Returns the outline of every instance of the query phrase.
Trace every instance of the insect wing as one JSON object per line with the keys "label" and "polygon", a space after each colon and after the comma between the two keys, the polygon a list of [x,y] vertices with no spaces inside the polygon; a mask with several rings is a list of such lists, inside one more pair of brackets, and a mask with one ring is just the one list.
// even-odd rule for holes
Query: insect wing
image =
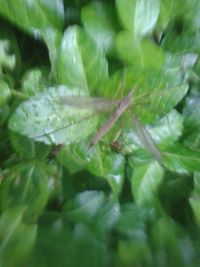
{"label": "insect wing", "polygon": [[160,163],[162,163],[162,157],[161,153],[157,147],[153,139],[149,133],[144,127],[135,114],[132,115],[132,116],[135,127],[136,133],[138,137],[143,145],[149,152],[155,160],[156,160]]}

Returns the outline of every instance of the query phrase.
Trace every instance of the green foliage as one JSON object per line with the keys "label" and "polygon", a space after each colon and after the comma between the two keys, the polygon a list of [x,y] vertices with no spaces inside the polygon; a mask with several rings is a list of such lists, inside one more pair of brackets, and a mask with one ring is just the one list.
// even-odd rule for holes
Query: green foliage
{"label": "green foliage", "polygon": [[[200,44],[199,23],[200,5],[198,0],[117,0],[113,1],[93,0],[78,1],[47,0],[0,0],[0,184],[0,266],[5,267],[28,266],[32,267],[45,266],[74,267],[78,266],[105,267],[110,266],[123,267],[142,266],[147,267],[168,266],[199,267],[200,199],[200,68],[199,62]],[[101,127],[118,106],[119,100],[126,96],[134,88],[130,106],[113,126],[99,141],[96,145],[91,146],[91,141]],[[151,152],[140,137],[132,116],[133,112],[148,131],[161,155],[162,162],[156,162]]]}

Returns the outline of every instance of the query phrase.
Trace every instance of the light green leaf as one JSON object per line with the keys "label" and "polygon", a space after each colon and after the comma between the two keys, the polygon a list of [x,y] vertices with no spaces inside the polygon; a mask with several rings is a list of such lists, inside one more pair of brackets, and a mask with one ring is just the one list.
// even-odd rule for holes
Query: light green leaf
{"label": "light green leaf", "polygon": [[[175,110],[173,110],[165,116],[156,121],[157,122],[152,125],[145,125],[146,130],[147,130],[153,139],[154,141],[160,148],[162,151],[162,147],[168,146],[178,139],[182,133],[183,125],[183,117]],[[122,139],[125,143],[124,146],[125,146],[127,150],[129,148],[127,147],[135,149],[139,148],[144,147],[140,139],[136,134],[134,129],[128,129],[123,132]]]}
{"label": "light green leaf", "polygon": [[72,26],[67,29],[64,33],[62,40],[58,58],[58,81],[63,84],[73,87],[83,88],[86,94],[93,93],[97,89],[104,83],[108,76],[108,68],[106,59],[102,51],[99,50],[83,30],[82,30],[76,26]]}
{"label": "light green leaf", "polygon": [[134,34],[137,35],[143,36],[151,32],[155,26],[156,23],[159,15],[160,9],[160,1],[158,0],[125,0],[127,1],[121,0],[117,0],[116,2],[118,14],[125,28]]}
{"label": "light green leaf", "polygon": [[117,50],[121,59],[130,64],[141,67],[142,68],[146,68],[150,67],[159,69],[163,66],[164,60],[164,54],[159,46],[158,46],[150,40],[147,39],[139,40],[129,33],[124,31],[125,32],[120,32],[117,36],[116,40],[116,44]]}
{"label": "light green leaf", "polygon": [[[137,203],[153,202],[157,192],[158,192],[159,186],[162,181],[163,177],[163,170],[161,166],[156,162],[152,162],[154,163],[147,164],[134,168],[133,171],[131,178],[131,186],[133,195]],[[131,161],[129,161],[130,163],[131,165]]]}
{"label": "light green leaf", "polygon": [[191,172],[198,171],[199,171],[200,157],[200,153],[199,151],[190,149],[179,143],[175,143],[175,144],[169,147],[163,152],[164,156],[164,165],[169,169],[172,171],[183,174],[187,174]]}
{"label": "light green leaf", "polygon": [[45,28],[47,29],[43,29],[41,32],[42,37],[48,49],[50,62],[51,62],[51,69],[53,76],[57,81],[58,78],[57,68],[57,64],[59,53],[59,49],[61,44],[62,36],[62,32],[53,28]]}
{"label": "light green leaf", "polygon": [[94,40],[98,49],[105,51],[105,53],[109,53],[113,50],[114,44],[114,40],[116,33],[118,29],[119,28],[117,19],[116,14],[113,10],[113,6],[111,4],[103,2],[91,2],[89,5],[85,6],[81,9],[81,19],[83,23],[85,29],[88,34],[91,38],[93,40]]}
{"label": "light green leaf", "polygon": [[37,225],[26,225],[23,220],[24,207],[20,207],[16,208],[9,209],[3,212],[0,219],[0,264],[0,265],[5,266],[12,267],[14,262],[16,266],[23,266],[33,247],[36,237],[37,229]]}
{"label": "light green leaf", "polygon": [[1,15],[5,17],[18,26],[35,35],[40,34],[40,30],[51,27],[61,30],[63,25],[64,17],[64,8],[62,0],[54,0],[50,1],[42,0],[17,0],[15,1],[11,0],[6,1],[0,1],[0,11]]}
{"label": "light green leaf", "polygon": [[90,108],[86,109],[80,109],[77,107],[65,105],[62,104],[60,99],[65,96],[73,94],[77,95],[82,92],[78,89],[70,90],[69,88],[62,86],[55,88],[50,88],[22,103],[11,117],[9,123],[9,127],[10,129],[37,141],[41,141],[47,144],[60,144],[64,143],[67,144],[76,143],[85,138],[93,132],[97,125],[99,116],[95,111]]}

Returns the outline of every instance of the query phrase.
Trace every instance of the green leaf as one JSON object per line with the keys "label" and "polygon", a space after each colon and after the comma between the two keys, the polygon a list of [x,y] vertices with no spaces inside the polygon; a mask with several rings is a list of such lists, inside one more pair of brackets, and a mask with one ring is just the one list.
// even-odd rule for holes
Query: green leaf
{"label": "green leaf", "polygon": [[73,235],[73,239],[72,241],[67,248],[67,250],[69,253],[69,262],[68,266],[81,266],[85,267],[89,266],[92,267],[96,267],[109,266],[111,258],[110,252],[108,245],[100,240],[99,239],[95,231],[89,227],[83,224],[77,224],[74,228]]}
{"label": "green leaf", "polygon": [[[164,147],[168,146],[178,139],[182,133],[183,125],[183,119],[181,115],[175,110],[173,110],[165,116],[156,121],[157,122],[152,125],[145,125],[146,130],[147,130],[154,141],[158,146],[161,151],[164,150]],[[127,151],[128,153],[129,149],[132,154],[132,151],[137,149],[144,148],[144,144],[141,142],[140,138],[136,133],[134,129],[125,129],[125,130],[122,135],[122,140],[124,140],[124,145],[122,150]]]}
{"label": "green leaf", "polygon": [[4,106],[8,101],[9,100],[11,95],[10,94],[10,90],[8,85],[4,80],[0,80],[0,107]]}
{"label": "green leaf", "polygon": [[43,68],[33,68],[35,69],[28,70],[24,75],[22,79],[21,88],[22,92],[26,95],[28,96],[32,96],[39,92],[43,91],[48,85],[49,82],[47,78],[48,74],[48,73],[47,69]]}
{"label": "green leaf", "polygon": [[64,33],[62,40],[58,58],[58,71],[57,69],[59,83],[67,85],[73,87],[82,88],[86,94],[93,94],[97,88],[101,87],[103,83],[104,83],[108,76],[108,68],[106,59],[103,53],[98,49],[85,32],[76,26],[72,26],[67,29]]}
{"label": "green leaf", "polygon": [[189,202],[193,212],[195,219],[196,222],[199,226],[200,224],[200,193],[200,174],[199,172],[195,172],[194,175],[194,188],[192,194],[189,199]]}
{"label": "green leaf", "polygon": [[66,144],[77,143],[80,139],[82,140],[92,133],[98,124],[99,115],[95,111],[90,108],[86,109],[79,109],[79,107],[64,105],[61,102],[61,98],[71,94],[77,95],[81,93],[81,91],[77,89],[71,90],[68,87],[60,86],[56,88],[50,88],[22,103],[11,117],[9,121],[9,128],[14,131],[27,136],[32,139],[43,142],[47,144],[60,144],[64,143]]}
{"label": "green leaf", "polygon": [[[184,255],[186,252],[184,248],[184,243],[188,243],[189,240],[185,240],[185,233],[179,229],[178,230],[178,225],[177,225],[172,221],[167,218],[161,218],[156,222],[155,222],[152,228],[151,236],[150,236],[153,249],[155,251],[154,256],[154,258],[156,266],[159,266],[162,261],[162,267],[173,266],[180,266],[182,267],[187,266],[188,262],[188,258],[190,259],[189,262],[193,261],[192,260],[191,256],[193,256],[189,253],[187,259]],[[180,236],[177,235],[180,234]],[[193,247],[190,248],[193,249]]]}
{"label": "green leaf", "polygon": [[147,34],[152,32],[153,28],[154,28],[158,18],[160,10],[160,1],[158,0],[127,0],[125,1],[121,0],[117,0],[116,3],[119,16],[124,27],[135,35],[139,35],[142,36],[147,35]]}
{"label": "green leaf", "polygon": [[73,222],[77,222],[90,223],[92,222],[99,209],[102,205],[105,197],[103,192],[93,191],[86,191],[78,194],[75,199],[71,200],[72,201],[69,200],[64,207],[64,214],[67,219]]}
{"label": "green leaf", "polygon": [[62,32],[61,32],[58,30],[51,28],[45,28],[47,29],[43,29],[41,32],[42,37],[48,49],[50,61],[51,63],[51,70],[54,78],[55,78],[56,81],[58,77],[57,68],[57,64],[59,53],[59,49],[61,44],[62,36]]}
{"label": "green leaf", "polygon": [[113,6],[111,4],[103,2],[91,2],[91,3],[81,9],[81,19],[83,23],[85,29],[88,34],[92,40],[94,40],[98,49],[105,51],[105,53],[109,53],[109,54],[113,51],[114,47],[114,41],[118,28],[119,28],[117,19],[116,14],[113,10]]}
{"label": "green leaf", "polygon": [[148,67],[160,69],[163,65],[164,61],[164,54],[159,46],[158,46],[150,40],[147,39],[139,40],[129,33],[124,31],[125,32],[121,32],[117,35],[116,42],[116,47],[119,54],[119,57],[127,63],[144,68],[148,68]]}
{"label": "green leaf", "polygon": [[184,122],[184,134],[187,136],[192,134],[193,132],[194,131],[200,127],[200,116],[199,118],[200,110],[200,96],[198,95],[194,96],[187,97],[185,105],[183,110]]}
{"label": "green leaf", "polygon": [[177,173],[183,174],[187,174],[191,172],[198,171],[199,171],[200,157],[200,152],[195,150],[190,149],[179,143],[175,143],[175,144],[167,148],[163,154],[164,154],[164,165],[169,169]]}
{"label": "green leaf", "polygon": [[[2,73],[2,68],[5,67],[12,70],[15,66],[16,62],[15,55],[9,54],[9,41],[7,40],[0,40],[0,73]],[[1,6],[1,2],[0,4]]]}
{"label": "green leaf", "polygon": [[15,1],[10,0],[6,1],[0,1],[0,12],[2,16],[8,19],[13,23],[29,32],[33,34],[39,34],[41,29],[52,27],[61,30],[63,25],[64,17],[64,8],[62,0],[52,0],[51,2],[43,0],[17,0]]}
{"label": "green leaf", "polygon": [[41,158],[45,158],[50,152],[52,148],[51,147],[41,143],[35,142],[32,140],[24,136],[22,136],[16,133],[11,131],[10,134],[10,140],[12,144],[12,145],[19,154],[24,158],[28,159]]}
{"label": "green leaf", "polygon": [[44,171],[43,166],[36,162],[35,163],[23,163],[20,165],[14,166],[10,171],[7,176],[3,181],[1,187],[0,203],[1,209],[4,211],[10,208],[16,208],[22,206],[26,206],[25,214],[28,220],[32,221],[42,212],[47,202],[49,194],[48,182],[46,173]]}
{"label": "green leaf", "polygon": [[[134,67],[126,67],[124,75],[124,87],[121,86],[122,72],[120,71],[115,72],[106,83],[103,89],[102,94],[107,96],[111,98],[111,96],[118,96],[119,99],[123,95],[127,95],[131,88],[134,88],[134,90],[131,108],[143,123],[152,123],[160,115],[164,115],[172,110],[183,98],[186,94],[188,90],[188,85],[183,79],[179,70],[175,69],[158,70],[152,68],[142,69],[136,66]],[[127,110],[127,116],[124,116],[126,120],[125,126],[129,124],[129,126],[133,124],[132,119],[130,124],[130,115]]]}
{"label": "green leaf", "polygon": [[[156,162],[152,162],[154,163],[147,164],[140,166],[134,168],[132,174],[130,178],[131,179],[131,183],[132,193],[137,203],[143,203],[148,202],[153,203],[159,188],[161,181],[162,183],[163,175],[164,173],[162,167]],[[131,163],[131,158],[129,161],[130,165]]]}
{"label": "green leaf", "polygon": [[24,207],[15,208],[9,209],[3,212],[0,219],[0,264],[1,266],[5,266],[12,267],[14,262],[14,266],[21,266],[26,265],[26,261],[33,247],[36,237],[37,229],[37,225],[28,225],[23,222]]}
{"label": "green leaf", "polygon": [[2,107],[0,107],[0,125],[1,125],[7,120],[9,115],[10,115],[10,109],[8,104],[7,104]]}
{"label": "green leaf", "polygon": [[114,227],[117,223],[119,219],[120,215],[120,205],[119,203],[114,196],[111,196],[110,198],[105,201],[105,202],[100,208],[97,213],[95,217],[95,221],[97,225],[96,227],[102,229],[105,233],[107,236],[108,232],[108,231],[112,231]]}
{"label": "green leaf", "polygon": [[129,267],[133,265],[137,266],[153,266],[153,260],[151,254],[150,248],[147,242],[143,241],[144,240],[136,241],[130,241],[120,240],[118,246],[117,251],[116,262],[115,266],[118,267]]}
{"label": "green leaf", "polygon": [[106,150],[102,148],[97,145],[88,149],[88,145],[85,143],[80,143],[76,146],[67,146],[62,149],[58,156],[58,160],[72,173],[79,171],[85,168],[85,169],[89,171],[96,176],[105,178],[111,187],[113,193],[117,196],[119,195],[122,189],[123,183],[125,176],[124,170],[125,166],[125,159],[123,155]]}

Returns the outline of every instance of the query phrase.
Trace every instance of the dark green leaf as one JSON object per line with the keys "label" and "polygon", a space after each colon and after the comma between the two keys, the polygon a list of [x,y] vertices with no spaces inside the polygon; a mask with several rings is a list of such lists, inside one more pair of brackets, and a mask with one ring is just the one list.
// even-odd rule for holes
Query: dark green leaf
{"label": "dark green leaf", "polygon": [[68,220],[75,222],[91,223],[93,220],[99,209],[102,205],[104,201],[105,196],[104,196],[103,192],[93,191],[85,191],[85,192],[78,194],[74,200],[68,201],[64,207],[64,214]]}
{"label": "dark green leaf", "polygon": [[0,107],[4,106],[8,101],[10,98],[10,90],[8,85],[4,80],[0,80]]}
{"label": "dark green leaf", "polygon": [[[156,266],[160,266],[161,262],[163,267],[174,266],[179,266],[183,267],[188,265],[188,260],[192,263],[193,252],[194,248],[189,239],[181,229],[172,221],[166,218],[162,218],[154,224],[152,228],[151,239],[151,243],[154,250],[154,257]],[[185,245],[189,248],[188,255],[186,250]]]}
{"label": "dark green leaf", "polygon": [[9,115],[10,115],[10,109],[8,104],[5,105],[1,108],[0,106],[0,125],[1,125],[7,120]]}

